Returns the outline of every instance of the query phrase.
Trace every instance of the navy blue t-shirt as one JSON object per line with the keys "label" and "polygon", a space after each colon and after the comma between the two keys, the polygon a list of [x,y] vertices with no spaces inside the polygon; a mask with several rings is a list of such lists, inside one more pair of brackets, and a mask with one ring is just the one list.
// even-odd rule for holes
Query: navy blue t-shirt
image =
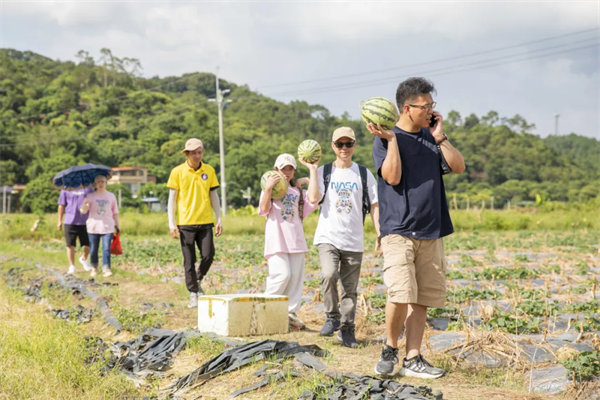
{"label": "navy blue t-shirt", "polygon": [[381,168],[387,153],[388,141],[377,136],[374,141],[372,153],[378,176],[378,193],[380,229],[382,237],[389,234],[398,234],[417,239],[437,239],[453,233],[453,228],[449,213],[442,176],[437,146],[428,128],[423,128],[420,132],[410,133],[394,127],[402,164],[402,174],[400,184],[393,186],[388,184],[381,176]]}

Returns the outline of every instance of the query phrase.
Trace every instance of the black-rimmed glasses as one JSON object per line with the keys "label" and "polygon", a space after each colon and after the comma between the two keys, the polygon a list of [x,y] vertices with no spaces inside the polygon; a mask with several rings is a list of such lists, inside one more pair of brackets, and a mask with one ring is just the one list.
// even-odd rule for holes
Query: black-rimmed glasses
{"label": "black-rimmed glasses", "polygon": [[335,146],[339,149],[342,149],[345,145],[347,148],[351,148],[355,145],[355,141],[345,142],[339,142],[335,141],[337,142],[333,142]]}
{"label": "black-rimmed glasses", "polygon": [[430,109],[433,110],[436,106],[437,103],[435,102],[432,103],[423,105],[406,104],[410,107],[417,108],[418,108],[425,111]]}

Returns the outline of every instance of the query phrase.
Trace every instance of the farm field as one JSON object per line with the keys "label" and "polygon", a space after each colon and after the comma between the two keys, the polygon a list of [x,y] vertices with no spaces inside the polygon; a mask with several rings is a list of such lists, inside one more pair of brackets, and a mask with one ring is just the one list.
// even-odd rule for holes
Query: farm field
{"label": "farm field", "polygon": [[[56,215],[46,215],[37,222],[34,215],[11,215],[3,218],[0,230],[0,399],[99,398],[145,398],[226,399],[237,390],[256,384],[261,378],[254,374],[262,368],[285,372],[280,379],[236,398],[251,399],[298,399],[302,392],[333,382],[327,375],[305,368],[292,359],[278,360],[270,357],[216,377],[193,389],[167,397],[169,384],[195,370],[227,348],[227,344],[200,335],[191,339],[159,376],[129,379],[116,368],[105,368],[104,356],[93,353],[89,338],[109,344],[133,340],[151,326],[180,332],[197,326],[196,310],[186,308],[188,298],[183,279],[179,242],[167,236],[165,215],[123,214],[123,256],[113,256],[114,276],[92,280],[81,269],[65,282],[80,283],[99,294],[123,329],[119,332],[106,321],[96,299],[64,289],[59,283],[67,269],[63,238],[55,227]],[[425,385],[443,394],[443,399],[597,399],[600,392],[598,356],[600,348],[600,231],[596,216],[589,217],[585,225],[580,217],[571,229],[549,229],[544,226],[566,218],[563,214],[535,216],[493,214],[489,217],[467,212],[456,217],[457,232],[445,239],[448,284],[447,303],[443,309],[430,309],[423,350],[425,357],[448,371],[445,377],[432,381],[395,377],[396,381],[416,386]],[[329,352],[318,360],[336,372],[372,376],[384,336],[385,289],[381,275],[382,259],[372,252],[374,241],[372,226],[367,226],[366,248],[360,280],[357,319],[357,338],[362,346],[358,349],[344,348],[334,339],[317,335],[324,319],[320,298],[318,253],[312,245],[307,255],[303,306],[299,314],[308,329],[266,337],[230,338],[242,342],[269,339],[315,345]],[[231,215],[225,219],[223,236],[216,239],[216,260],[202,286],[208,294],[262,293],[267,273],[263,251],[262,218],[249,215]],[[311,244],[315,219],[304,221],[307,240]],[[68,322],[56,317],[52,310],[66,310]],[[522,229],[511,229],[515,221],[528,221]],[[78,305],[90,312],[74,312]],[[490,229],[494,224],[503,229]]]}

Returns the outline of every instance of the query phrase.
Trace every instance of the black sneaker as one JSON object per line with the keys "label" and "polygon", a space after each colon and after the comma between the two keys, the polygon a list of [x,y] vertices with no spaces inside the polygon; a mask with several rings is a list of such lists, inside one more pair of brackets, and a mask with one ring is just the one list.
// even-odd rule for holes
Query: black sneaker
{"label": "black sneaker", "polygon": [[336,319],[332,318],[327,318],[323,326],[320,331],[320,336],[332,336],[335,331],[337,331],[340,327],[340,321]]}
{"label": "black sneaker", "polygon": [[359,345],[355,337],[354,329],[349,327],[342,327],[338,333],[337,338],[341,341],[344,346],[351,348],[357,348]]}
{"label": "black sneaker", "polygon": [[435,367],[433,366],[423,358],[421,354],[420,354],[408,360],[403,358],[403,365],[399,372],[400,375],[429,379],[435,379],[440,377],[445,374],[445,370],[441,368]]}
{"label": "black sneaker", "polygon": [[396,364],[398,364],[398,349],[393,347],[386,345],[382,350],[379,361],[375,367],[375,373],[379,375],[391,376],[394,375],[394,369]]}

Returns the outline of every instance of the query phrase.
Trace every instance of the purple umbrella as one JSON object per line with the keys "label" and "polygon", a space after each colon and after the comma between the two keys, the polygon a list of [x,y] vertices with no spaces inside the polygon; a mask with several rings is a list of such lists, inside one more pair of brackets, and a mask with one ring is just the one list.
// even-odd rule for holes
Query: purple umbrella
{"label": "purple umbrella", "polygon": [[59,172],[53,177],[53,186],[58,189],[73,189],[89,187],[94,183],[96,176],[101,175],[108,177],[110,176],[111,168],[103,165],[93,164],[89,163],[87,164],[74,166]]}

